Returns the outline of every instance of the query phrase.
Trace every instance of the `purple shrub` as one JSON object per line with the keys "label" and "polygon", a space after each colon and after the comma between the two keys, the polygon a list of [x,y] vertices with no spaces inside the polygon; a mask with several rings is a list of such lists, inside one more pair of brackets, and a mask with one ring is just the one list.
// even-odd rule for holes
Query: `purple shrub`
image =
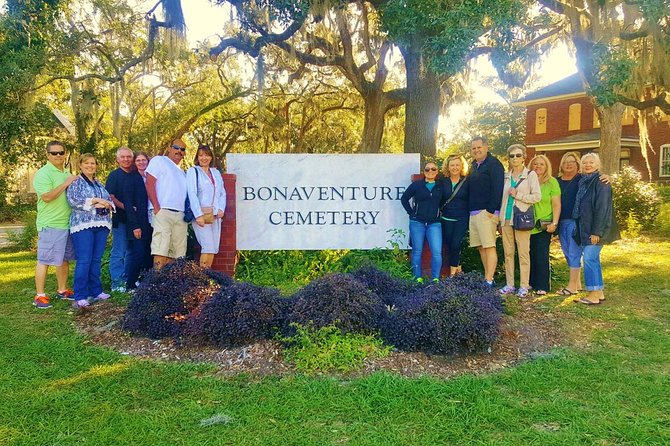
{"label": "purple shrub", "polygon": [[186,323],[185,335],[198,343],[205,343],[225,347],[245,345],[256,340],[272,338],[273,328],[282,324],[280,319],[286,299],[282,299],[277,289],[266,287],[260,287],[247,283],[240,282],[223,288],[210,299],[204,302],[195,314]]}
{"label": "purple shrub", "polygon": [[199,307],[204,301],[208,299],[223,285],[230,283],[226,280],[200,268],[197,264],[183,259],[179,259],[165,266],[159,271],[150,271],[137,289],[127,308],[122,325],[125,330],[152,338],[175,337],[180,336],[183,324],[191,312]]}
{"label": "purple shrub", "polygon": [[408,293],[412,288],[412,283],[408,281],[396,278],[372,265],[368,265],[362,267],[350,274],[371,291],[379,296],[384,303],[389,306],[395,305],[398,300]]}
{"label": "purple shrub", "polygon": [[350,274],[329,274],[315,280],[297,292],[293,297],[293,305],[285,321],[285,328],[287,333],[291,334],[290,324],[295,322],[305,326],[311,322],[316,329],[333,324],[339,328],[345,333],[370,333],[379,329],[386,312],[385,305],[379,297]]}
{"label": "purple shrub", "polygon": [[483,285],[480,275],[468,273],[444,280],[440,283],[418,288],[397,303],[397,308],[387,320],[382,333],[385,340],[402,350],[413,351],[422,351],[433,354],[447,354],[479,351],[489,346],[497,339],[499,332],[499,325],[502,315],[502,301],[498,293]]}

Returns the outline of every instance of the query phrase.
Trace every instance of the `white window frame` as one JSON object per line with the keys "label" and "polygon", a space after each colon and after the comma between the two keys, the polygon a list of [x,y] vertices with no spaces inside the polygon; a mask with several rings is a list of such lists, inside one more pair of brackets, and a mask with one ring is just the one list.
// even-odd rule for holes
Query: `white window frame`
{"label": "white window frame", "polygon": [[[670,143],[666,144],[662,144],[659,149],[659,177],[664,178],[670,177]],[[667,158],[668,172],[667,174],[663,174],[664,158],[664,151],[668,152]]]}

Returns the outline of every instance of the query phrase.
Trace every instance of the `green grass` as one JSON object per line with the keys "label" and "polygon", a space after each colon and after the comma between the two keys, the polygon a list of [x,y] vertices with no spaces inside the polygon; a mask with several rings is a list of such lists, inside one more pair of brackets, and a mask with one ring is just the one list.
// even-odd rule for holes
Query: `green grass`
{"label": "green grass", "polygon": [[[223,379],[212,365],[167,363],[133,358],[93,345],[73,329],[73,315],[66,303],[57,302],[53,309],[39,311],[30,305],[34,287],[32,277],[34,257],[32,253],[0,251],[0,445],[446,445],[670,445],[670,242],[655,238],[649,243],[626,243],[603,250],[608,302],[598,308],[563,304],[560,297],[551,297],[535,304],[565,322],[567,346],[535,360],[486,376],[464,376],[454,379],[409,379],[382,373],[358,379],[298,376],[259,378],[245,375]],[[201,421],[218,416],[222,423],[201,427]],[[566,269],[560,264],[556,277],[565,279]],[[50,277],[48,290],[56,286]]]}

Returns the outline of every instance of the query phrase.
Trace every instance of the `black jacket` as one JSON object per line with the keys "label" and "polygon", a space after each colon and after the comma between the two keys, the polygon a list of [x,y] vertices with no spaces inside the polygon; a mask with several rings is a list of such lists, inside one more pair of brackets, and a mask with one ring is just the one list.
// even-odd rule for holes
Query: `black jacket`
{"label": "black jacket", "polygon": [[[469,218],[469,212],[468,202],[469,192],[469,182],[466,177],[460,180],[462,184],[455,196],[450,202],[443,207],[442,212],[442,216],[447,218],[456,219]],[[450,179],[448,177],[442,179],[445,191],[444,201],[446,202],[452,195],[452,187]]]}
{"label": "black jacket", "polygon": [[591,245],[590,236],[595,235],[599,236],[600,240],[599,244],[609,243],[620,238],[617,224],[615,218],[612,201],[612,192],[611,185],[601,182],[598,175],[594,175],[590,181],[584,185],[586,192],[580,203],[575,233],[573,237],[579,246]]}
{"label": "black jacket", "polygon": [[133,229],[142,229],[143,237],[149,235],[148,206],[148,198],[143,178],[137,171],[132,171],[124,181],[123,194],[124,199],[123,201],[126,212],[127,222],[127,235],[128,239],[133,240],[134,238]]}
{"label": "black jacket", "polygon": [[468,201],[469,211],[473,211],[485,209],[492,214],[500,209],[502,199],[504,180],[504,168],[500,161],[489,153],[481,165],[477,166],[476,160],[473,162],[468,176],[469,186],[469,194]]}
{"label": "black jacket", "polygon": [[[442,181],[436,181],[432,191],[427,190],[425,179],[421,179],[414,182],[406,189],[401,198],[401,203],[408,214],[410,219],[426,223],[434,223],[440,221],[440,207],[446,198]],[[409,204],[412,198],[414,199],[414,204]]]}

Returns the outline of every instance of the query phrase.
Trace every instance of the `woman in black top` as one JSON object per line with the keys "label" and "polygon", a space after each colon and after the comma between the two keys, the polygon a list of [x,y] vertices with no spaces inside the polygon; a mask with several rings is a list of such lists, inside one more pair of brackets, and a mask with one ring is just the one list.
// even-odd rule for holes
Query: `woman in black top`
{"label": "woman in black top", "polygon": [[469,184],[466,180],[467,170],[467,165],[463,156],[459,155],[450,155],[445,162],[442,169],[445,194],[445,204],[443,205],[441,221],[443,238],[443,244],[447,249],[447,253],[451,276],[461,272],[460,259],[462,242],[468,230],[469,222],[468,197],[469,193]]}
{"label": "woman in black top", "polygon": [[427,240],[431,253],[431,280],[438,282],[442,264],[442,233],[440,221],[440,207],[443,201],[444,189],[441,182],[436,182],[438,171],[437,165],[432,162],[427,162],[424,168],[424,178],[415,181],[406,189],[401,198],[401,202],[410,217],[409,228],[410,241],[412,246],[411,265],[415,280],[423,284],[421,262],[424,240]]}

